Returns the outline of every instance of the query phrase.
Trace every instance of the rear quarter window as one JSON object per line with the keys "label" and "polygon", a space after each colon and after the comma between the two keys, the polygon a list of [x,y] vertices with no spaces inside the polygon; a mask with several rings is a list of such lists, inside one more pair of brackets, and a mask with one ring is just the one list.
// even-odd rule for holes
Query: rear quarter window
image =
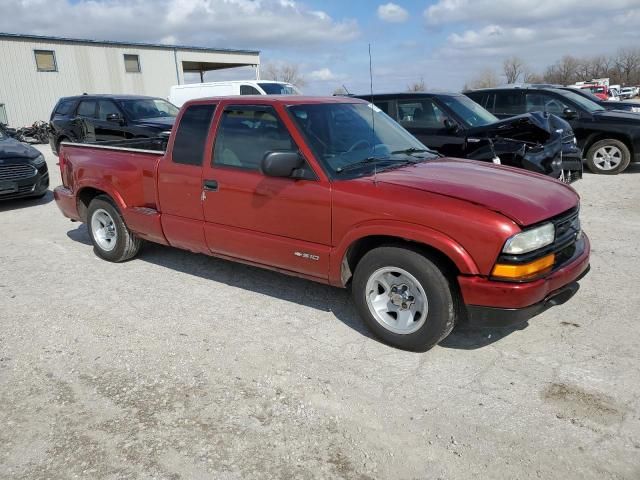
{"label": "rear quarter window", "polygon": [[58,103],[55,109],[54,113],[58,115],[69,115],[73,110],[76,102],[73,100],[63,100]]}
{"label": "rear quarter window", "polygon": [[202,165],[206,139],[210,128],[216,105],[212,104],[204,105],[193,105],[187,108],[182,117],[179,124],[173,148],[172,157],[173,162],[188,165]]}

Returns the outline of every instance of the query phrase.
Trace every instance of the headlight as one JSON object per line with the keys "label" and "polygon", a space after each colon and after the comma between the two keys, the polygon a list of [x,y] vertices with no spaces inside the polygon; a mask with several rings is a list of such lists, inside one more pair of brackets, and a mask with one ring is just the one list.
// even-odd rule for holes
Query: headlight
{"label": "headlight", "polygon": [[551,223],[547,223],[539,227],[524,231],[515,235],[508,239],[503,249],[503,253],[510,254],[522,254],[530,252],[551,244],[553,243],[555,236],[555,226]]}
{"label": "headlight", "polygon": [[45,160],[44,156],[41,154],[35,158],[31,160],[31,161],[34,166],[39,168],[40,167],[46,163]]}
{"label": "headlight", "polygon": [[640,113],[640,107],[634,107],[636,106],[632,107],[631,108],[631,112],[638,113]]}
{"label": "headlight", "polygon": [[577,139],[574,135],[573,140],[574,145],[577,145]]}

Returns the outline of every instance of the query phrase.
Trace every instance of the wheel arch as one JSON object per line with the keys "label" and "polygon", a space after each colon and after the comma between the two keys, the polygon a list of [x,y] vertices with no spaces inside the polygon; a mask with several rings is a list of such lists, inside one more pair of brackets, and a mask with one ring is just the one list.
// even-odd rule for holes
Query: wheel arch
{"label": "wheel arch", "polygon": [[86,217],[89,206],[92,200],[98,196],[102,195],[106,196],[112,200],[120,211],[123,211],[125,205],[121,197],[117,193],[109,191],[110,189],[91,186],[84,186],[79,189],[76,195],[78,214],[82,221],[87,221]]}
{"label": "wheel arch", "polygon": [[625,144],[629,151],[633,160],[634,152],[633,143],[630,136],[626,134],[618,132],[597,132],[591,134],[588,138],[583,147],[583,156],[585,159],[590,148],[596,143],[602,140],[611,139],[617,140]]}
{"label": "wheel arch", "polygon": [[358,235],[345,241],[343,247],[338,249],[336,257],[339,262],[332,262],[332,272],[330,272],[330,283],[343,287],[347,286],[350,281],[358,263],[367,252],[380,246],[387,245],[403,246],[427,255],[436,261],[447,275],[454,277],[460,274],[466,274],[471,275],[479,273],[479,269],[467,251],[451,238],[437,231],[424,231],[420,233],[414,231],[402,230],[390,231],[386,229],[385,233],[374,232]]}

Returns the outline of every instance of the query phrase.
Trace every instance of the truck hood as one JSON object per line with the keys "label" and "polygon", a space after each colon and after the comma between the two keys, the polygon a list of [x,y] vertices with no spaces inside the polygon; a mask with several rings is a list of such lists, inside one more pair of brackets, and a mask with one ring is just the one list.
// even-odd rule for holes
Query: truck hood
{"label": "truck hood", "polygon": [[442,158],[431,161],[378,173],[376,179],[377,183],[385,183],[447,196],[470,202],[500,213],[522,226],[535,224],[560,214],[578,205],[580,197],[571,187],[541,175],[513,168],[458,159]]}
{"label": "truck hood", "polygon": [[564,124],[568,125],[558,117],[540,112],[533,112],[520,115],[501,120],[488,125],[473,128],[469,130],[469,135],[479,135],[483,134],[492,137],[506,137],[531,142],[544,143],[555,134],[558,127]]}
{"label": "truck hood", "polygon": [[14,159],[22,158],[27,159],[32,159],[37,157],[40,153],[38,150],[31,146],[20,142],[12,138],[4,138],[0,138],[0,159],[5,159],[9,158]]}
{"label": "truck hood", "polygon": [[157,129],[160,131],[171,130],[171,129],[175,122],[175,117],[155,117],[153,118],[149,118],[133,121],[135,125],[147,127]]}
{"label": "truck hood", "polygon": [[640,127],[640,117],[637,113],[624,111],[605,110],[592,113],[595,119],[596,118],[600,121],[606,122],[615,123],[622,121],[627,124]]}

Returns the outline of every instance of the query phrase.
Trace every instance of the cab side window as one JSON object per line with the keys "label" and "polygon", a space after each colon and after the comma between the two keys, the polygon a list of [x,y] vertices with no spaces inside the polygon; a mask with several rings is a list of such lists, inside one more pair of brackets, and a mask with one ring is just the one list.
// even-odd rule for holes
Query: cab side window
{"label": "cab side window", "polygon": [[77,115],[83,117],[96,118],[96,110],[97,102],[93,100],[84,100],[80,102],[77,111]]}
{"label": "cab side window", "polygon": [[406,127],[439,129],[444,128],[444,120],[448,117],[436,104],[431,98],[426,99],[406,100],[398,100],[398,119],[401,124]]}
{"label": "cab side window", "polygon": [[526,111],[529,112],[539,111],[546,112],[557,115],[562,115],[565,109],[571,108],[555,96],[543,93],[527,93],[526,98]]}
{"label": "cab side window", "polygon": [[241,85],[240,88],[240,95],[261,95],[261,93],[254,87],[250,85]]}
{"label": "cab side window", "polygon": [[268,106],[228,106],[223,113],[217,133],[214,150],[214,165],[232,167],[255,171],[259,170],[263,159],[267,153],[275,151],[297,151],[297,147],[283,123],[279,119],[274,109]]}
{"label": "cab side window", "polygon": [[120,111],[116,105],[112,101],[100,100],[98,106],[99,110],[99,114],[98,118],[106,122],[108,115],[114,114],[121,115]]}
{"label": "cab side window", "polygon": [[212,119],[216,106],[215,104],[207,104],[205,105],[193,105],[187,108],[183,114],[179,123],[173,148],[172,158],[173,162],[182,164],[199,166],[202,165],[205,148],[206,139],[210,128]]}
{"label": "cab side window", "polygon": [[513,91],[504,91],[496,92],[495,96],[494,113],[508,115],[517,115],[525,112],[524,97],[520,91],[515,90]]}

